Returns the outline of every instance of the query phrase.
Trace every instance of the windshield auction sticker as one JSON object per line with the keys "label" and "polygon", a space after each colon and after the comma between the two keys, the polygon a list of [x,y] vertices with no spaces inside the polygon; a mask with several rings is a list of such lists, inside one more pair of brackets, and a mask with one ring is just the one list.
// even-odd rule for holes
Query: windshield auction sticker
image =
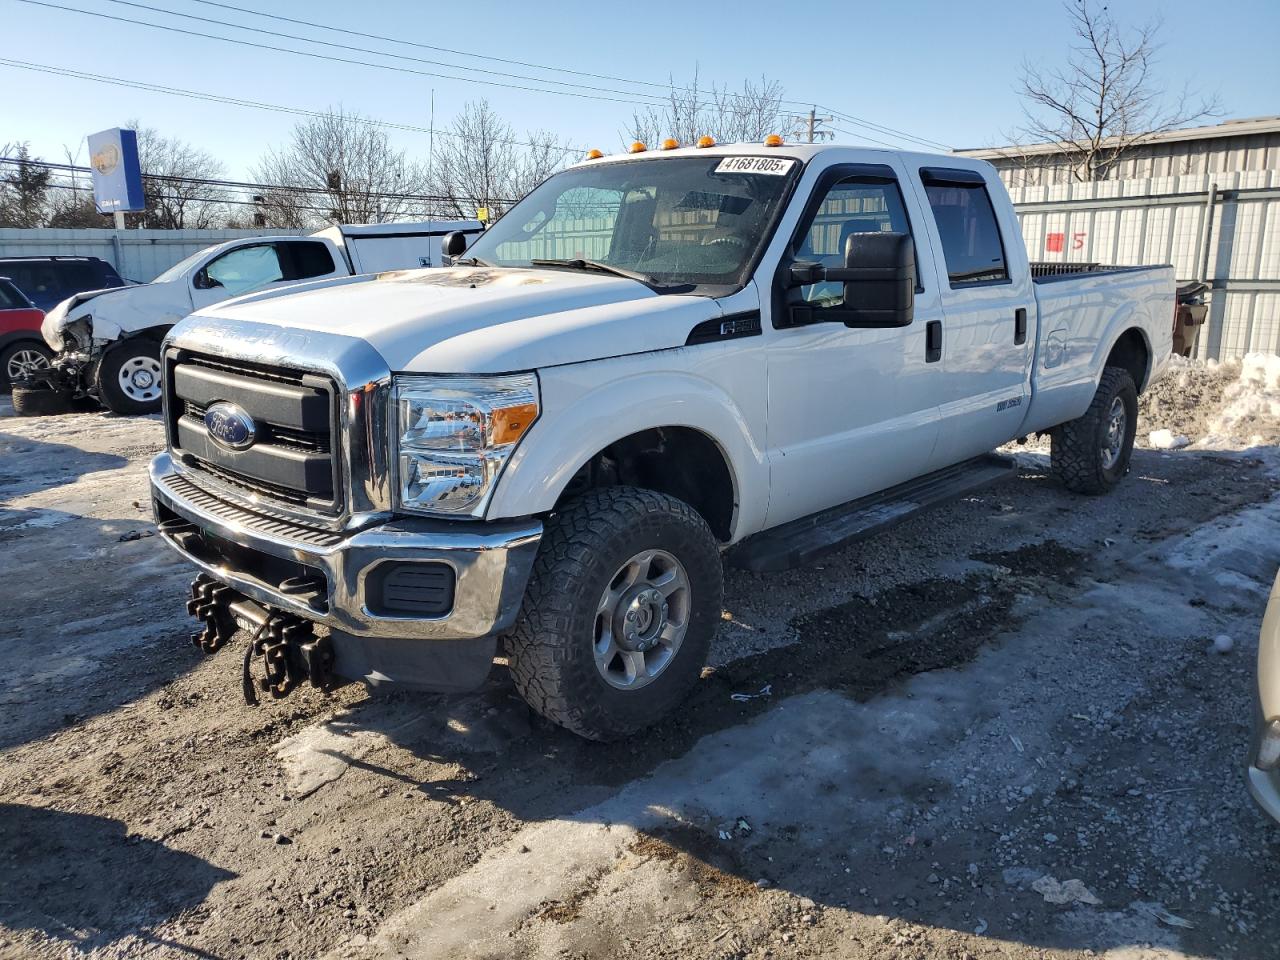
{"label": "windshield auction sticker", "polygon": [[784,175],[789,172],[796,161],[792,159],[764,156],[745,156],[743,157],[727,157],[722,160],[715,170],[715,174],[753,174]]}

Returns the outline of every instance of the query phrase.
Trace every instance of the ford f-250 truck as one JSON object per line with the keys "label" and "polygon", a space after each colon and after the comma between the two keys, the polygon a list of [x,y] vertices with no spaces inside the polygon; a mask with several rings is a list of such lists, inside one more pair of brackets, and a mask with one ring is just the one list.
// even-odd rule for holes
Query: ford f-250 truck
{"label": "ford f-250 truck", "polygon": [[638,145],[627,155],[593,158],[548,178],[470,246],[448,239],[452,267],[306,284],[286,293],[263,292],[197,312],[171,331],[163,350],[168,447],[150,467],[155,512],[162,537],[200,569],[187,607],[205,626],[195,641],[212,650],[248,629],[242,676],[247,699],[347,677],[440,691],[472,688],[487,676],[501,639],[515,686],[536,711],[586,738],[624,737],[672,711],[697,681],[722,612],[722,560],[765,571],[806,562],[917,510],[1010,474],[1010,463],[989,451],[1036,432],[1052,437],[1052,470],[1071,491],[1105,493],[1127,473],[1140,392],[1161,372],[1170,353],[1175,287],[1170,266],[1033,277],[1012,207],[991,165],[962,158],[832,146],[743,145],[647,151]]}
{"label": "ford f-250 truck", "polygon": [[46,315],[40,334],[56,356],[51,366],[39,372],[29,389],[17,391],[15,406],[19,413],[57,412],[78,397],[92,396],[116,414],[154,413],[161,409],[160,342],[169,329],[187,314],[258,288],[279,289],[309,280],[441,264],[441,239],[453,231],[475,236],[483,230],[480,221],[427,221],[412,223],[333,226],[308,236],[266,236],[234,239],[200,250],[171,267],[150,283],[83,292],[63,300]]}

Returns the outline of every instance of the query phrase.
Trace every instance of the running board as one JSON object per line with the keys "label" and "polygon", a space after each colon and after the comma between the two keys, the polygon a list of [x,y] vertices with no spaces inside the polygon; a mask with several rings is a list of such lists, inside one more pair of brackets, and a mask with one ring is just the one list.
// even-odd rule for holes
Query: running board
{"label": "running board", "polygon": [[953,500],[1014,474],[1017,465],[1013,458],[988,454],[943,469],[845,504],[795,520],[745,539],[728,552],[727,561],[734,566],[757,572],[780,571],[810,563],[851,543],[874,534],[925,510]]}

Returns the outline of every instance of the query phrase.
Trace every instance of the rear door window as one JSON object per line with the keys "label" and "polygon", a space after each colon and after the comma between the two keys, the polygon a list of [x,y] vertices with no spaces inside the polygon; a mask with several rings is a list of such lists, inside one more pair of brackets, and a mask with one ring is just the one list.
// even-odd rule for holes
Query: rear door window
{"label": "rear door window", "polygon": [[306,240],[280,242],[277,246],[283,280],[302,280],[330,275],[335,272],[335,264],[328,247],[324,242]]}
{"label": "rear door window", "polygon": [[1001,236],[992,203],[984,182],[978,173],[962,170],[925,170],[920,172],[942,244],[949,279],[952,287],[990,283],[1008,282],[1009,276]]}

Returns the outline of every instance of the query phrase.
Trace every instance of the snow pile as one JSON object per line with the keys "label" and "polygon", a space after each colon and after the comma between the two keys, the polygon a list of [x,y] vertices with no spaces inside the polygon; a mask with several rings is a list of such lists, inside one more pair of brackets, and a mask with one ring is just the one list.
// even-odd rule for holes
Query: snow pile
{"label": "snow pile", "polygon": [[1198,449],[1223,449],[1240,450],[1260,446],[1280,446],[1280,356],[1249,354],[1245,358],[1223,362],[1189,360],[1176,356],[1171,359],[1167,373],[1140,397],[1140,436],[1145,435],[1151,448],[1169,450],[1188,445]]}
{"label": "snow pile", "polygon": [[1241,363],[1238,380],[1226,387],[1221,408],[1207,423],[1207,434],[1202,442],[1205,446],[1226,447],[1251,447],[1280,444],[1280,356],[1255,353],[1246,355]]}
{"label": "snow pile", "polygon": [[1190,441],[1188,437],[1182,434],[1175,434],[1167,429],[1160,429],[1148,433],[1148,443],[1152,448],[1164,450],[1175,450],[1189,445]]}

